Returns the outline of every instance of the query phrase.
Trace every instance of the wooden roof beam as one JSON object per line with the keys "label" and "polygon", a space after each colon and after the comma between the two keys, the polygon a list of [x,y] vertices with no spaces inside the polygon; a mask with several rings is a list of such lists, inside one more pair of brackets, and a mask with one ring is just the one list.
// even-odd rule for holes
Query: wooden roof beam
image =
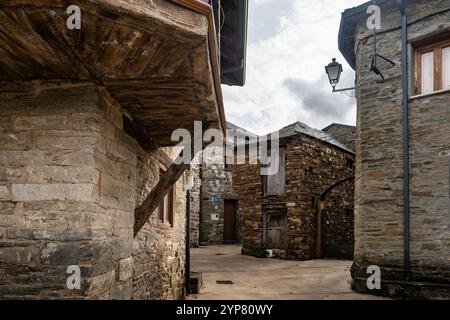
{"label": "wooden roof beam", "polygon": [[135,210],[134,236],[135,238],[138,233],[143,227],[169,191],[171,187],[175,184],[182,175],[190,166],[189,164],[177,164],[173,163],[164,174],[161,178],[156,186],[150,193],[146,198],[143,203],[139,208]]}

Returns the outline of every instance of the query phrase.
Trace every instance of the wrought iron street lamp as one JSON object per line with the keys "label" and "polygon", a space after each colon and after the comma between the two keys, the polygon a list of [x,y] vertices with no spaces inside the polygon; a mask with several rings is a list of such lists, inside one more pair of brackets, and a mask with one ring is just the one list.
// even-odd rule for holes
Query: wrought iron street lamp
{"label": "wrought iron street lamp", "polygon": [[355,88],[336,89],[337,84],[338,85],[342,71],[343,71],[342,64],[338,63],[335,58],[333,58],[331,63],[328,64],[325,68],[327,74],[331,85],[333,88],[333,92],[341,92],[345,91],[354,90]]}

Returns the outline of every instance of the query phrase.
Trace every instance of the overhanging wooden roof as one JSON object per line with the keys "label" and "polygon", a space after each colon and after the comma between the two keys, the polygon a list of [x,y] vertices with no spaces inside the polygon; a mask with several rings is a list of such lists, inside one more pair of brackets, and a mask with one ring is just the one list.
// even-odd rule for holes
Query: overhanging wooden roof
{"label": "overhanging wooden roof", "polygon": [[204,122],[209,127],[225,130],[226,125],[221,88],[221,82],[217,51],[217,42],[212,11],[209,5],[199,0],[133,0],[78,0],[76,4],[82,9],[82,25],[80,30],[69,30],[66,25],[68,6],[74,3],[70,0],[3,0],[0,4],[0,81],[52,80],[93,82],[105,87],[135,121],[145,128],[159,146],[174,145],[170,140],[172,131],[179,128],[192,129],[195,120]]}
{"label": "overhanging wooden roof", "polygon": [[230,85],[235,85],[242,86],[245,84],[246,64],[247,31],[248,11],[248,0],[222,0],[221,4],[223,11],[223,25],[220,32],[221,50],[221,61],[222,83]]}

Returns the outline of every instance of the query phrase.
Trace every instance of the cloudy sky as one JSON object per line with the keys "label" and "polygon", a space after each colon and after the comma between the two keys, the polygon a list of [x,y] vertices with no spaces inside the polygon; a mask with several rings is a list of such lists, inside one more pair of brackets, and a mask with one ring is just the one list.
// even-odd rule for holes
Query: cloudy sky
{"label": "cloudy sky", "polygon": [[343,64],[344,70],[339,87],[348,87],[354,85],[354,73],[338,50],[337,41],[341,11],[365,3],[365,0],[250,0],[249,13],[246,86],[242,87],[223,87],[227,120],[258,134],[264,134],[281,128],[296,121],[300,121],[316,128],[321,129],[334,122],[354,125],[356,120],[355,100],[344,93],[332,93],[324,68],[334,56]]}

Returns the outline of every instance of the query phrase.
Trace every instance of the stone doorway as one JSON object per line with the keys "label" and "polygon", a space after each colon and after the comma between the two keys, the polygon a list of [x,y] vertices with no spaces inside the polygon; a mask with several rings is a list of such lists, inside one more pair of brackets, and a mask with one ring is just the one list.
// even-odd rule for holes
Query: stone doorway
{"label": "stone doorway", "polygon": [[223,237],[224,243],[237,243],[237,228],[236,224],[237,218],[237,200],[232,200],[224,199],[224,226]]}
{"label": "stone doorway", "polygon": [[286,208],[278,209],[273,208],[269,209],[266,209],[264,215],[264,234],[263,241],[266,248],[270,249],[283,250],[287,250],[288,243],[287,238],[287,212]]}
{"label": "stone doorway", "polygon": [[350,185],[354,184],[354,177],[350,177],[339,182],[330,187],[321,195],[318,206],[319,206],[317,220],[317,257],[329,259],[353,259],[354,245],[354,211],[353,192],[348,192],[351,190]]}

